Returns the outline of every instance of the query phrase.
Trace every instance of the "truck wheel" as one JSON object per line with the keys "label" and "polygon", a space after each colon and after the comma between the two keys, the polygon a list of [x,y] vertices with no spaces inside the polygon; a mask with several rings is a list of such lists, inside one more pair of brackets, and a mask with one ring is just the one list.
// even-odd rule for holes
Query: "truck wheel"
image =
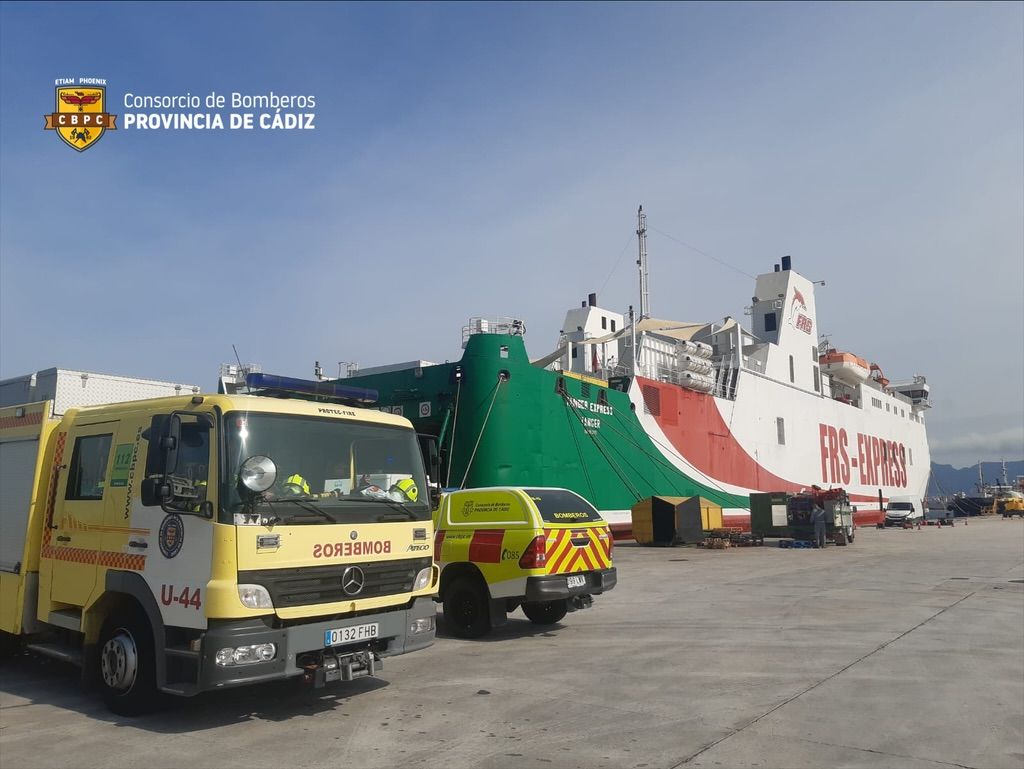
{"label": "truck wheel", "polygon": [[463,638],[474,638],[482,636],[490,630],[489,599],[486,589],[480,579],[464,576],[456,579],[446,592],[443,602],[443,613],[447,625],[456,636]]}
{"label": "truck wheel", "polygon": [[522,608],[524,613],[534,624],[545,625],[557,623],[564,618],[567,612],[567,600],[563,600],[529,603],[523,603]]}
{"label": "truck wheel", "polygon": [[848,532],[847,537],[849,543],[852,544],[855,538],[855,531],[852,527]]}
{"label": "truck wheel", "polygon": [[141,618],[138,613],[126,613],[108,618],[100,637],[98,668],[104,701],[110,710],[118,715],[133,716],[151,712],[160,706],[162,699],[156,687],[154,654],[152,632],[148,622]]}

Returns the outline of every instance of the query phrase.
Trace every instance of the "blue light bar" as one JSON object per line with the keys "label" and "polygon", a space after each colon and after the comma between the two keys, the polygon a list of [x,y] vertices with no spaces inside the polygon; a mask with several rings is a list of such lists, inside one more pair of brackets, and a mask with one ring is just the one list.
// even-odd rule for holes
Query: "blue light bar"
{"label": "blue light bar", "polygon": [[378,394],[376,390],[340,384],[328,381],[307,380],[263,373],[251,373],[246,376],[246,384],[249,389],[269,391],[277,393],[293,393],[323,397],[356,405],[370,406],[378,401]]}

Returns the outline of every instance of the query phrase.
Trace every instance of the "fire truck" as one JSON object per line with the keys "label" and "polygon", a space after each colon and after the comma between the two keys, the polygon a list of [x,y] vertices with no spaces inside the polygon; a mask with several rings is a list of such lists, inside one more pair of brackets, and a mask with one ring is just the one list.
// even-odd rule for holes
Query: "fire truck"
{"label": "fire truck", "polygon": [[40,399],[0,406],[0,632],[5,647],[22,644],[35,652],[80,664],[85,681],[97,682],[111,711],[129,716],[155,709],[166,695],[190,696],[209,690],[294,677],[315,686],[379,673],[384,657],[420,650],[434,643],[438,571],[432,560],[431,502],[417,438],[408,419],[359,406],[373,402],[373,392],[328,383],[249,374],[246,394],[201,394],[194,388],[140,386],[136,380],[115,377],[117,403],[77,407],[100,375],[70,376],[63,387],[43,391],[29,382],[0,381],[0,397],[18,387]]}

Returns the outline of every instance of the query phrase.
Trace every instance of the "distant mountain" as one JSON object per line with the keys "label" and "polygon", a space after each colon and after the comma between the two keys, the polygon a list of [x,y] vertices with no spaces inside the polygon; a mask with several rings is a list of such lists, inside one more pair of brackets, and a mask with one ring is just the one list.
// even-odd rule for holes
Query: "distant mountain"
{"label": "distant mountain", "polygon": [[[928,490],[928,495],[950,495],[961,491],[968,494],[975,494],[978,480],[978,464],[965,468],[955,468],[951,465],[931,462],[931,478]],[[985,483],[1001,482],[1002,462],[981,462]],[[1024,461],[1006,462],[1008,482],[1013,485],[1018,475],[1024,475]]]}

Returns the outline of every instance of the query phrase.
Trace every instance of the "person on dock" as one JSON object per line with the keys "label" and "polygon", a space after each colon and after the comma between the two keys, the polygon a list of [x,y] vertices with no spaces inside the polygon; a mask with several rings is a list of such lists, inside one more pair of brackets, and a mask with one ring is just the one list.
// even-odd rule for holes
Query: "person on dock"
{"label": "person on dock", "polygon": [[824,548],[826,543],[826,516],[824,508],[816,502],[810,519],[814,529],[814,546],[818,548]]}

